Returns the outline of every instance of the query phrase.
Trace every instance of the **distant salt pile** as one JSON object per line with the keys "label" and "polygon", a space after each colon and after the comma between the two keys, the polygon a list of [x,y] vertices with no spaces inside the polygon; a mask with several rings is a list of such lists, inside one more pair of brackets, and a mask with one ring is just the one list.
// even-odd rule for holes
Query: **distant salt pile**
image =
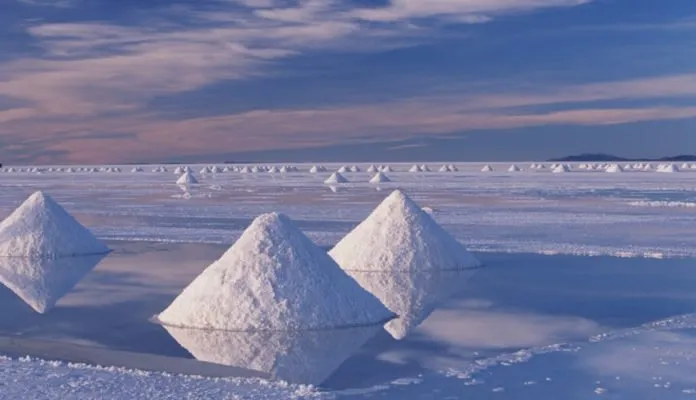
{"label": "distant salt pile", "polygon": [[424,164],[420,166],[421,171],[424,172],[431,172],[431,169],[426,165]]}
{"label": "distant salt pile", "polygon": [[139,173],[143,172],[143,169],[140,167],[136,167],[132,168],[131,172],[134,173]]}
{"label": "distant salt pile", "polygon": [[268,171],[268,173],[275,174],[280,172],[278,168],[276,166],[272,166]]}
{"label": "distant salt pile", "polygon": [[348,167],[346,166],[341,166],[337,171],[337,172],[342,174],[345,173],[350,172]]}
{"label": "distant salt pile", "polygon": [[409,172],[414,173],[422,172],[421,167],[417,165],[413,165],[409,170]]}
{"label": "distant salt pile", "polygon": [[378,172],[370,179],[369,183],[374,184],[391,182],[391,179],[388,177],[382,172]]}
{"label": "distant salt pile", "polygon": [[189,185],[198,184],[199,182],[197,178],[190,172],[185,172],[176,182],[177,185],[185,186]]}
{"label": "distant salt pile", "polygon": [[223,169],[217,166],[214,166],[210,167],[210,169],[213,174],[223,173],[224,171]]}
{"label": "distant salt pile", "polygon": [[366,172],[370,173],[374,173],[379,172],[377,167],[375,165],[371,165],[367,168]]}
{"label": "distant salt pile", "polygon": [[355,173],[360,172],[360,168],[356,165],[351,165],[349,169],[351,173],[352,172]]}
{"label": "distant salt pile", "polygon": [[309,170],[309,173],[315,174],[320,172],[320,170],[318,166],[317,165],[313,165]]}
{"label": "distant salt pile", "polygon": [[103,254],[108,253],[109,249],[62,207],[49,196],[41,192],[36,192],[31,196],[0,224],[0,257],[18,257],[56,259],[55,258]]}
{"label": "distant salt pile", "polygon": [[521,171],[519,167],[518,166],[513,164],[508,168],[508,172],[519,172]]}
{"label": "distant salt pile", "polygon": [[481,172],[492,172],[493,170],[493,168],[489,165],[485,165],[481,170]]}
{"label": "distant salt pile", "polygon": [[344,270],[370,271],[421,270],[457,270],[481,266],[480,262],[415,203],[401,191],[397,190],[389,196],[360,224],[340,241],[329,253]]}
{"label": "distant salt pile", "polygon": [[66,172],[69,173],[74,173],[76,172],[75,168],[69,167],[71,168],[67,168]]}
{"label": "distant salt pile", "polygon": [[[630,164],[626,164],[625,166],[624,164],[623,170],[629,170],[633,169],[633,166]],[[614,165],[610,165],[610,169],[612,166]]]}
{"label": "distant salt pile", "polygon": [[382,166],[379,170],[379,172],[388,173],[393,172],[393,169],[388,165],[384,165],[386,166]]}
{"label": "distant salt pile", "polygon": [[204,167],[200,170],[200,174],[204,175],[205,174],[211,173],[212,172],[209,167]]}
{"label": "distant salt pile", "polygon": [[345,177],[338,172],[334,172],[328,179],[326,179],[324,183],[329,184],[346,183],[349,181]]}
{"label": "distant salt pile", "polygon": [[251,173],[251,171],[250,167],[246,166],[242,167],[239,171],[239,172],[244,174],[249,173]]}
{"label": "distant salt pile", "polygon": [[175,168],[174,173],[176,175],[180,175],[184,173],[184,171],[183,167],[179,166]]}
{"label": "distant salt pile", "polygon": [[657,170],[657,172],[668,173],[674,173],[679,172],[679,169],[673,164],[669,164],[661,166]]}
{"label": "distant salt pile", "polygon": [[680,168],[680,169],[687,170],[685,169],[690,169],[690,167],[688,163],[683,163]]}
{"label": "distant salt pile", "polygon": [[218,260],[205,269],[157,318],[162,324],[176,327],[236,331],[292,331],[322,329],[381,324],[395,316],[372,295],[363,289],[338,266],[328,255],[301,232],[289,218],[281,214],[274,213],[258,216],[243,233],[237,242]]}
{"label": "distant salt pile", "polygon": [[580,164],[579,166],[578,164],[578,169],[584,170],[588,169],[588,164]]}
{"label": "distant salt pile", "polygon": [[450,172],[450,171],[447,165],[442,165],[439,169],[438,171],[441,172]]}
{"label": "distant salt pile", "polygon": [[451,164],[449,164],[448,167],[451,173],[452,172],[458,172],[459,170],[455,165]]}
{"label": "distant salt pile", "polygon": [[606,170],[607,173],[620,173],[624,171],[621,166],[620,166],[617,164],[611,164]]}
{"label": "distant salt pile", "polygon": [[558,165],[552,169],[552,173],[565,173],[570,172],[570,170],[569,166],[561,164]]}

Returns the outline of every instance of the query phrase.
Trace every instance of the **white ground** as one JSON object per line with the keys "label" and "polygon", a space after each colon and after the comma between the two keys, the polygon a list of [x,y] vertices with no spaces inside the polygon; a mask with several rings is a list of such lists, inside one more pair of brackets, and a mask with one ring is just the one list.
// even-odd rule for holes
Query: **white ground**
{"label": "white ground", "polygon": [[[113,173],[0,173],[0,216],[6,216],[34,190],[44,189],[119,254],[106,259],[47,315],[38,315],[9,295],[0,293],[5,306],[0,319],[2,334],[76,342],[110,348],[166,354],[183,352],[166,333],[144,325],[119,331],[130,319],[146,319],[171,301],[180,290],[235,239],[256,215],[271,211],[283,212],[298,222],[299,227],[320,245],[331,246],[363,219],[394,188],[402,188],[422,206],[432,209],[432,216],[487,264],[456,296],[441,306],[407,338],[398,342],[385,333],[374,338],[365,348],[340,367],[321,389],[241,379],[198,379],[80,367],[34,361],[0,360],[0,398],[103,398],[286,398],[316,395],[330,397],[408,399],[498,398],[503,399],[561,398],[675,399],[696,397],[696,316],[696,274],[692,273],[696,248],[696,170],[669,174],[628,170],[621,174],[606,174],[602,170],[553,174],[548,169],[529,171],[529,163],[521,165],[523,172],[505,173],[511,163],[493,164],[494,172],[480,173],[483,164],[457,164],[458,172],[409,173],[410,165],[391,164],[390,183],[370,185],[371,172],[345,173],[350,182],[331,188],[322,182],[341,165],[326,165],[329,172],[309,174],[310,165],[297,165],[302,172],[282,174],[228,172],[201,176],[201,184],[182,195],[171,172]],[[114,239],[156,242],[202,242],[226,246],[196,247],[170,254],[155,245],[137,257],[122,249]],[[444,163],[429,163],[434,172]],[[369,165],[358,165],[363,172]]]}

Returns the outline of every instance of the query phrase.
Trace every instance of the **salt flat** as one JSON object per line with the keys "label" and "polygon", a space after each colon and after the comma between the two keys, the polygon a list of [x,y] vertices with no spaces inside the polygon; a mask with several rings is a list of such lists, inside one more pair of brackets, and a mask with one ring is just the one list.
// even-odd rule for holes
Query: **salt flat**
{"label": "salt flat", "polygon": [[[311,165],[297,165],[302,172],[198,174],[202,166],[192,166],[199,183],[185,191],[176,185],[174,171],[130,173],[125,165],[120,173],[0,173],[0,215],[6,216],[37,188],[47,192],[114,250],[46,315],[36,314],[10,291],[0,291],[4,305],[0,334],[19,338],[59,342],[192,361],[190,355],[160,326],[147,321],[161,310],[206,266],[219,257],[257,215],[275,210],[287,214],[317,243],[329,249],[374,209],[395,188],[402,188],[421,205],[430,209],[434,218],[486,264],[416,330],[399,342],[383,331],[343,363],[319,388],[261,383],[246,378],[218,381],[178,381],[180,393],[201,393],[208,398],[228,398],[231,392],[242,398],[332,397],[427,398],[633,398],[683,398],[695,395],[693,345],[696,276],[693,272],[695,245],[696,172],[663,173],[630,171],[622,173],[528,171],[528,165],[518,163],[523,172],[507,172],[511,163],[490,164],[494,172],[480,173],[483,164],[457,164],[458,172],[409,173],[411,165],[390,164],[395,171],[386,173],[393,182],[370,184],[371,172],[346,172],[349,183],[330,186],[323,181],[341,165],[329,165],[326,173],[308,174]],[[5,377],[16,377],[17,370],[60,376],[81,375],[70,396],[120,398],[113,387],[96,384],[113,375],[132,387],[127,398],[157,398],[155,389],[164,379],[160,375],[98,370],[39,362],[0,361]],[[150,369],[145,363],[121,359],[122,367]],[[430,163],[435,172],[443,163]]]}

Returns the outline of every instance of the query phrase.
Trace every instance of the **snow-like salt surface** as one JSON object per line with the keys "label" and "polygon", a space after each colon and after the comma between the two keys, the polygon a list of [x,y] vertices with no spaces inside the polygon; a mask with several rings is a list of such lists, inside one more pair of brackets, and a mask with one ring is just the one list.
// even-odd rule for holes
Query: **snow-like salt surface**
{"label": "snow-like salt surface", "polygon": [[323,330],[296,332],[279,332],[273,331],[243,332],[191,329],[164,326],[175,340],[198,360],[222,365],[239,367],[251,370],[265,372],[273,379],[293,383],[318,385],[325,381],[347,358],[351,356],[382,328],[378,325],[372,326],[348,328],[336,330]]}
{"label": "snow-like salt surface", "polygon": [[272,213],[257,217],[232,247],[218,260],[201,273],[157,318],[162,324],[189,328],[243,331],[266,330],[285,331],[319,329],[372,325],[387,321],[394,316],[375,297],[363,289],[338,266],[328,255],[301,232],[289,218],[281,214]]}
{"label": "snow-like salt surface", "polygon": [[448,233],[412,200],[400,190],[396,190],[390,195],[361,223],[341,240],[329,253],[344,270],[367,271],[404,271],[455,270],[479,267],[480,263],[466,248]]}
{"label": "snow-like salt surface", "polygon": [[104,254],[109,252],[108,248],[61,206],[50,197],[42,192],[35,192],[0,224],[0,257],[46,258],[50,259],[88,255]]}

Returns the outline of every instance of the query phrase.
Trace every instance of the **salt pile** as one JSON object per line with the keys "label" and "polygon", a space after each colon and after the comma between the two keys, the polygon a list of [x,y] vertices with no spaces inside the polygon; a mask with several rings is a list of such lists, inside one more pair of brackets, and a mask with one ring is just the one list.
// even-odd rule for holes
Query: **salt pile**
{"label": "salt pile", "polygon": [[216,364],[243,368],[266,373],[272,379],[291,383],[319,385],[325,381],[344,361],[355,353],[372,337],[383,328],[379,325],[341,329],[294,332],[281,331],[239,332],[190,329],[165,326],[170,335],[197,360]]}
{"label": "salt pile", "polygon": [[417,165],[413,165],[409,170],[409,172],[414,173],[422,172],[421,167]]}
{"label": "salt pile", "polygon": [[376,166],[375,165],[371,165],[367,168],[366,172],[370,173],[374,173],[379,172]]}
{"label": "salt pile", "polygon": [[250,170],[253,173],[257,173],[261,171],[261,168],[258,166],[252,166]]}
{"label": "salt pile", "polygon": [[330,177],[326,179],[324,183],[329,184],[343,183],[347,183],[348,181],[345,177],[338,172],[334,172]]}
{"label": "salt pile", "polygon": [[356,165],[354,165],[350,167],[350,172],[354,172],[355,173],[360,172],[360,168]]}
{"label": "salt pile", "polygon": [[657,172],[668,173],[674,173],[679,172],[679,169],[673,164],[670,164],[659,167],[657,170]]}
{"label": "salt pile", "polygon": [[284,174],[290,172],[291,169],[287,166],[282,166],[279,170],[279,172]]}
{"label": "salt pile", "polygon": [[299,330],[323,329],[380,324],[394,317],[375,297],[363,289],[338,266],[328,255],[301,232],[289,218],[281,214],[272,213],[258,216],[236,242],[222,257],[207,268],[157,317],[160,322],[166,325],[190,328],[243,331],[276,330],[294,331]]}
{"label": "salt pile", "polygon": [[389,196],[361,223],[341,240],[329,253],[345,271],[397,271],[434,270],[456,270],[479,267],[481,263],[415,203],[401,191],[396,190]]}
{"label": "salt pile", "polygon": [[521,171],[519,167],[518,166],[513,164],[509,167],[508,172],[519,172]]}
{"label": "salt pile", "polygon": [[247,166],[242,167],[239,171],[239,172],[244,174],[252,172],[251,171],[251,169]]}
{"label": "salt pile", "polygon": [[349,172],[349,168],[346,166],[341,166],[337,171],[337,172],[342,174],[345,173]]}
{"label": "salt pile", "polygon": [[177,167],[174,171],[175,176],[176,175],[180,175],[184,173],[184,171],[182,167],[181,166]]}
{"label": "salt pile", "polygon": [[382,166],[379,168],[379,172],[385,172],[383,173],[393,172],[393,169],[388,165],[384,166]]}
{"label": "salt pile", "polygon": [[208,167],[204,167],[200,170],[200,174],[204,175],[205,174],[211,173],[211,171]]}
{"label": "salt pile", "polygon": [[276,166],[271,167],[268,171],[268,173],[269,173],[273,174],[278,173],[280,172]]}
{"label": "salt pile", "polygon": [[65,257],[56,259],[17,257],[0,257],[0,282],[13,292],[38,313],[45,313],[54,308],[58,301],[72,290],[76,284],[98,265],[105,256],[105,254],[75,257]]}
{"label": "salt pile", "polygon": [[194,184],[198,184],[199,182],[195,176],[190,172],[186,172],[181,177],[180,176],[176,182],[177,185],[181,185],[185,186]]}
{"label": "salt pile", "polygon": [[55,259],[55,258],[102,254],[108,253],[109,249],[71,215],[49,196],[37,191],[31,196],[0,224],[0,257],[18,257]]}
{"label": "salt pile", "polygon": [[448,167],[450,172],[458,172],[459,170],[455,165],[451,164],[449,164]]}
{"label": "salt pile", "polygon": [[320,172],[319,167],[315,165],[314,165],[309,169],[309,173],[315,174],[319,172]]}
{"label": "salt pile", "polygon": [[481,170],[481,172],[492,172],[493,170],[493,168],[489,165],[485,165]]}
{"label": "salt pile", "polygon": [[369,183],[373,184],[391,182],[391,179],[387,177],[384,173],[380,172],[378,172],[370,179]]}
{"label": "salt pile", "polygon": [[422,172],[431,172],[430,168],[426,165],[424,164],[420,166]]}
{"label": "salt pile", "polygon": [[570,172],[570,168],[566,165],[559,164],[552,169],[552,173],[565,173]]}
{"label": "salt pile", "polygon": [[439,170],[439,172],[450,172],[450,170],[448,166],[446,165],[442,165]]}
{"label": "salt pile", "polygon": [[607,173],[618,173],[623,172],[623,169],[617,164],[611,164],[606,170]]}
{"label": "salt pile", "polygon": [[143,169],[139,167],[135,167],[130,171],[133,173],[139,173],[143,172]]}

